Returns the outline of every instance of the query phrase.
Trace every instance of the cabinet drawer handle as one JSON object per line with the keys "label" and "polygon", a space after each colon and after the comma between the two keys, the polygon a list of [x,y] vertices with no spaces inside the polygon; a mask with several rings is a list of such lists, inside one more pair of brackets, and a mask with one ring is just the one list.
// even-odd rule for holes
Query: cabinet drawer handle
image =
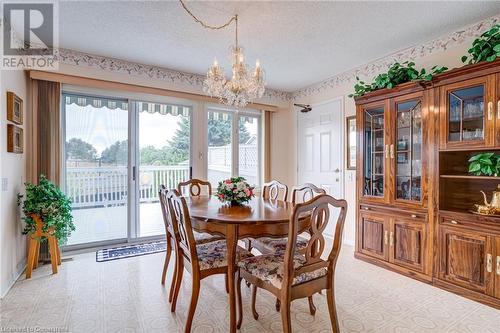
{"label": "cabinet drawer handle", "polygon": [[386,144],[385,147],[385,157],[386,159],[389,158],[389,145]]}
{"label": "cabinet drawer handle", "polygon": [[490,100],[490,102],[488,102],[488,120],[492,120],[493,116],[493,104]]}
{"label": "cabinet drawer handle", "polygon": [[455,220],[454,220],[449,221],[453,224],[458,225],[456,224],[460,224]]}
{"label": "cabinet drawer handle", "polygon": [[384,233],[384,244],[387,245],[388,243],[388,233],[387,229]]}
{"label": "cabinet drawer handle", "polygon": [[389,243],[390,241],[390,243],[391,248],[394,244],[394,240],[393,233],[391,230],[390,235],[390,239]]}
{"label": "cabinet drawer handle", "polygon": [[497,103],[497,111],[496,109],[497,115],[497,119],[500,120],[500,100],[498,100]]}
{"label": "cabinet drawer handle", "polygon": [[487,254],[487,272],[490,273],[492,272],[492,256],[491,254]]}
{"label": "cabinet drawer handle", "polygon": [[368,211],[371,209],[368,207],[363,207],[363,209]]}
{"label": "cabinet drawer handle", "polygon": [[500,275],[500,256],[497,256],[496,259],[496,274],[499,275]]}
{"label": "cabinet drawer handle", "polygon": [[390,151],[391,159],[394,159],[394,144],[391,144],[390,147]]}
{"label": "cabinet drawer handle", "polygon": [[412,214],[411,217],[413,218],[417,218],[417,215],[416,214]]}

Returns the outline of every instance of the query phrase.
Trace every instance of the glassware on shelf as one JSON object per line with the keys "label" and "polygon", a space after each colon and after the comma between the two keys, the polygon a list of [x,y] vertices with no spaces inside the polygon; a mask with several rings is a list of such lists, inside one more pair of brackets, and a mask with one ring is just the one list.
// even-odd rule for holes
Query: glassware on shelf
{"label": "glassware on shelf", "polygon": [[482,140],[484,137],[484,123],[485,119],[484,104],[484,85],[470,87],[456,90],[449,92],[448,99],[448,118],[448,125],[449,131],[448,136],[448,140],[452,142],[461,141],[465,141]]}
{"label": "glassware on shelf", "polygon": [[365,141],[363,154],[365,163],[363,172],[365,181],[364,188],[364,195],[371,196],[384,196],[384,166],[385,156],[384,119],[384,108],[375,108],[365,110],[364,115],[364,122],[365,126],[364,131],[364,139]]}
{"label": "glassware on shelf", "polygon": [[420,201],[420,181],[421,169],[422,121],[421,104],[420,100],[413,100],[397,103],[398,121],[396,132],[397,139],[396,144],[397,151],[396,162],[396,199],[403,200],[413,200]]}

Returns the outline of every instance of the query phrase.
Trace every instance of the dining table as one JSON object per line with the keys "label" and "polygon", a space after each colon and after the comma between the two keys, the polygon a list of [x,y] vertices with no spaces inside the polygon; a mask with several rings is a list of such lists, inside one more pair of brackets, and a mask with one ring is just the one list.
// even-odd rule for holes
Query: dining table
{"label": "dining table", "polygon": [[[198,196],[196,197],[185,197],[188,207],[193,227],[196,231],[225,236],[227,249],[228,281],[229,315],[230,333],[236,332],[236,283],[235,274],[237,269],[236,252],[239,240],[246,238],[268,237],[277,238],[288,236],[289,222],[293,212],[293,204],[289,202],[262,198],[254,198],[241,206],[222,203],[215,196]],[[299,219],[299,231],[306,231],[309,227],[310,219]]]}

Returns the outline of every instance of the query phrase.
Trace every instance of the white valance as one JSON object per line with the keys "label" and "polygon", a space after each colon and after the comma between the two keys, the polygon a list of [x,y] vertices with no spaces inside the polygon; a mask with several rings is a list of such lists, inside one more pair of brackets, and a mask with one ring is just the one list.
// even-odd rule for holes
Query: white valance
{"label": "white valance", "polygon": [[[119,109],[128,110],[128,100],[114,99],[113,98],[88,96],[68,94],[64,94],[65,102],[66,105],[75,104],[79,106],[91,106],[97,108],[105,107],[109,109]],[[136,106],[139,112],[158,113],[163,115],[168,114],[175,116],[180,115],[189,116],[191,112],[191,107],[182,105],[147,102],[136,102]]]}
{"label": "white valance", "polygon": [[174,116],[181,115],[185,116],[189,116],[190,114],[191,107],[179,105],[171,104],[156,103],[146,102],[136,102],[138,106],[138,110],[141,112],[155,113],[159,113],[163,115],[167,114],[171,114]]}
{"label": "white valance", "polygon": [[97,108],[106,107],[109,109],[119,109],[128,110],[128,101],[126,100],[115,99],[103,97],[86,96],[65,94],[64,96],[66,105],[76,104],[76,105],[85,107],[86,106],[91,106]]}

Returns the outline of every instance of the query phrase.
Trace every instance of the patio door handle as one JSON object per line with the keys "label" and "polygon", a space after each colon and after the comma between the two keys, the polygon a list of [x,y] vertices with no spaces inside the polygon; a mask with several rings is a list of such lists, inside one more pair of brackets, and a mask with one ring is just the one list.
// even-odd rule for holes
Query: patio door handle
{"label": "patio door handle", "polygon": [[134,165],[132,168],[132,180],[135,181],[136,179],[136,168]]}

